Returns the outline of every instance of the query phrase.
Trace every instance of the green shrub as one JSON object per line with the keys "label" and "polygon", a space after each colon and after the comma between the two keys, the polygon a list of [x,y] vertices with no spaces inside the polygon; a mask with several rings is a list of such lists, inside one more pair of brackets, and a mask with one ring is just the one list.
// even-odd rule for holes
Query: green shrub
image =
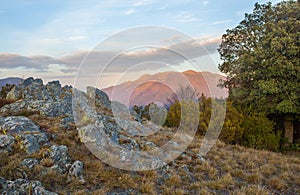
{"label": "green shrub", "polygon": [[242,125],[244,118],[244,117],[237,109],[232,106],[232,102],[228,101],[226,105],[226,116],[220,136],[220,139],[226,143],[233,144],[241,144],[243,136],[245,130],[243,126]]}
{"label": "green shrub", "polygon": [[179,127],[180,125],[181,129],[183,129],[188,131],[197,130],[198,123],[199,117],[198,119],[199,108],[198,104],[195,101],[191,100],[184,100],[180,102],[178,101],[176,102],[171,105],[168,114],[167,112],[167,117],[166,124],[171,127]]}
{"label": "green shrub", "polygon": [[210,120],[211,116],[211,98],[206,98],[202,93],[202,95],[199,102],[200,111],[199,115],[199,119],[198,134],[202,135],[206,135],[205,134],[209,125]]}
{"label": "green shrub", "polygon": [[170,127],[179,127],[180,122],[181,118],[181,105],[179,101],[176,102],[171,105],[169,110],[167,114],[166,124]]}
{"label": "green shrub", "polygon": [[245,130],[243,137],[242,145],[253,148],[260,149],[275,150],[279,148],[280,144],[281,134],[281,130],[276,133],[273,132],[274,124],[274,122],[273,122],[266,117],[263,113],[252,113],[245,117],[242,126]]}

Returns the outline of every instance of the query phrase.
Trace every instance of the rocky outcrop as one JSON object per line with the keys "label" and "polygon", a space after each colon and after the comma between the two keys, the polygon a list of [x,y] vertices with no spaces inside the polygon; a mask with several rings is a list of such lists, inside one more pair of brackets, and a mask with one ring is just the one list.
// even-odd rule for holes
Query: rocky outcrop
{"label": "rocky outcrop", "polygon": [[88,99],[90,99],[94,105],[94,106],[99,107],[105,109],[111,109],[111,105],[108,97],[107,94],[100,90],[96,88],[89,86],[87,88],[87,94],[86,92]]}
{"label": "rocky outcrop", "polygon": [[[43,157],[41,159],[31,158],[26,158],[22,160],[19,164],[29,169],[33,169],[37,165],[43,166],[41,174],[44,174],[51,170],[57,171],[57,174],[67,174],[70,181],[75,179],[81,181],[79,182],[84,182],[83,171],[83,163],[77,160],[75,161],[69,157],[68,152],[68,147],[63,145],[54,145],[50,143],[46,133],[41,130],[33,121],[26,117],[22,116],[10,116],[8,117],[0,117],[0,151],[15,152],[14,150],[20,149],[25,151],[29,155],[40,151],[41,147],[45,148],[46,152],[43,153]],[[24,185],[18,185],[20,180],[16,183],[9,181],[7,183],[12,185],[12,187],[0,188],[1,189],[6,190],[2,192],[21,194],[25,194],[23,192],[27,190],[27,188],[24,188],[25,183],[27,187],[31,181],[24,181]],[[46,191],[38,184],[35,189],[34,187],[30,187],[33,194],[45,194],[49,193]],[[42,164],[48,161],[48,164]],[[37,183],[33,183],[34,185]]]}
{"label": "rocky outcrop", "polygon": [[7,94],[7,99],[15,100],[16,102],[5,106],[0,109],[0,113],[6,113],[17,114],[23,110],[35,112],[45,116],[72,116],[72,87],[68,86],[61,87],[63,86],[57,81],[50,82],[44,86],[42,79],[37,79],[29,78],[17,85]]}
{"label": "rocky outcrop", "polygon": [[[117,102],[111,103],[107,95],[100,90],[93,87],[87,87],[86,93],[68,86],[62,87],[58,81],[54,81],[44,85],[42,80],[38,79],[28,78],[15,87],[8,93],[7,98],[15,100],[16,102],[3,106],[0,110],[0,112],[12,115],[18,113],[25,111],[49,117],[56,116],[62,117],[61,124],[67,130],[70,123],[75,124],[77,128],[80,140],[88,146],[95,147],[97,151],[114,151],[110,159],[107,163],[113,163],[124,162],[138,170],[144,165],[148,169],[163,163],[162,159],[143,152],[141,148],[156,149],[157,145],[149,141],[140,140],[137,142],[133,136],[145,136],[153,134],[160,130],[160,126],[148,121],[143,121],[138,118],[137,114],[132,114],[125,105]],[[28,169],[34,169],[35,166],[42,166],[42,170],[40,174],[45,174],[50,171],[54,171],[58,174],[66,174],[68,181],[77,180],[84,184],[84,163],[75,159],[71,159],[68,153],[68,147],[64,145],[57,145],[51,142],[53,135],[42,131],[39,126],[35,124],[29,118],[22,116],[8,116],[6,117],[0,117],[0,126],[2,133],[0,140],[0,150],[13,151],[15,147],[23,149],[29,154],[37,153],[43,147],[46,151],[41,158],[28,157],[22,160],[20,164]],[[144,158],[147,163],[143,165],[135,161],[140,157]],[[163,171],[162,176],[167,178],[165,171]],[[164,155],[163,151],[160,150],[162,158]],[[118,150],[111,150],[118,148],[123,149],[119,151]],[[154,163],[152,158],[156,158]]]}

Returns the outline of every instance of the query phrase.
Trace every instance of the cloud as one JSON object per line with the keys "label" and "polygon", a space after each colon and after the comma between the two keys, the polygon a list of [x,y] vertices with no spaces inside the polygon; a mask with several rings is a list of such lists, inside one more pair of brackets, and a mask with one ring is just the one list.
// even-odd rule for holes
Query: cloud
{"label": "cloud", "polygon": [[69,40],[73,40],[71,41],[76,40],[81,40],[89,38],[86,36],[71,36],[70,35]]}
{"label": "cloud", "polygon": [[176,17],[177,21],[180,22],[185,22],[183,23],[188,22],[192,22],[197,21],[199,20],[195,17],[194,16],[191,12],[183,11],[181,11]]}
{"label": "cloud", "polygon": [[20,67],[24,67],[28,69],[35,69],[41,71],[42,71],[46,70],[49,64],[54,64],[52,63],[58,64],[62,63],[61,61],[52,57],[48,56],[37,56],[39,55],[33,56],[29,56],[29,57],[16,54],[4,53],[0,53],[0,67],[3,68],[12,69]]}
{"label": "cloud", "polygon": [[49,56],[31,56],[27,57],[16,54],[0,53],[0,67],[3,68],[12,69],[22,67],[29,69],[34,69],[38,71],[46,71],[53,72],[54,69],[58,69],[64,73],[73,73],[77,71],[80,64],[83,64],[84,68],[80,69],[82,75],[95,75],[104,70],[109,73],[127,71],[134,66],[137,66],[130,71],[138,71],[147,69],[152,70],[160,68],[161,67],[149,65],[152,61],[154,63],[166,64],[179,65],[187,60],[216,53],[217,48],[221,41],[220,37],[206,40],[199,38],[196,39],[180,42],[161,47],[150,47],[129,51],[120,51],[102,50],[74,52],[69,55],[57,58]]}
{"label": "cloud", "polygon": [[134,13],[135,11],[135,9],[133,8],[131,8],[124,12],[125,14],[126,15],[130,15]]}
{"label": "cloud", "polygon": [[188,67],[190,61],[194,64],[194,60],[202,57],[206,58],[216,54],[217,48],[221,41],[221,38],[205,39],[202,37],[192,40],[176,42],[178,41],[165,42],[167,45],[160,47],[151,47],[127,51],[121,51],[103,50],[103,46],[99,50],[89,51],[82,51],[74,52],[64,56],[55,58],[50,56],[24,56],[16,54],[0,53],[0,76],[5,77],[12,75],[22,77],[27,77],[32,76],[42,78],[46,81],[50,81],[54,79],[59,79],[62,83],[74,85],[75,80],[81,81],[75,85],[82,90],[88,85],[94,85],[98,77],[102,80],[97,84],[101,88],[110,86],[118,80],[121,75],[131,75],[132,78],[142,73],[148,72],[153,72],[171,67],[176,68]]}

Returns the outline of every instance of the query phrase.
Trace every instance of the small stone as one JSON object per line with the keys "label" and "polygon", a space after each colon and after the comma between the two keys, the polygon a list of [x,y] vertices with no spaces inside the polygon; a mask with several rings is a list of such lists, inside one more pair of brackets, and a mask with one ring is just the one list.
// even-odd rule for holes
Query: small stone
{"label": "small stone", "polygon": [[73,179],[74,178],[84,183],[85,181],[83,177],[83,164],[82,162],[77,160],[77,161],[74,162],[69,170],[69,172],[68,177],[69,181]]}
{"label": "small stone", "polygon": [[33,158],[26,158],[28,159],[24,159],[21,164],[26,167],[30,169],[32,169],[35,165],[39,164],[39,161],[37,159]]}
{"label": "small stone", "polygon": [[198,154],[197,155],[197,159],[201,161],[201,162],[205,162],[206,161],[203,157],[202,155]]}

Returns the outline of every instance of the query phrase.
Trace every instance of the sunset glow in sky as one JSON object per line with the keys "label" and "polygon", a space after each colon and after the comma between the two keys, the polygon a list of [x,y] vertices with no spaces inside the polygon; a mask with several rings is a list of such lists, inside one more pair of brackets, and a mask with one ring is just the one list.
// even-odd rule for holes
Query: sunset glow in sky
{"label": "sunset glow in sky", "polygon": [[[257,1],[253,0],[242,1],[238,0],[172,0],[168,1],[148,0],[129,1],[117,0],[105,1],[93,0],[89,1],[81,0],[72,1],[50,0],[41,1],[29,0],[0,1],[0,78],[13,76],[26,78],[30,76],[42,78],[46,81],[59,80],[64,84],[73,84],[78,68],[85,56],[104,40],[114,34],[124,30],[141,26],[155,26],[172,28],[191,37],[196,41],[185,45],[185,51],[193,51],[196,44],[200,44],[207,49],[208,53],[204,54],[194,54],[191,58],[198,64],[202,71],[218,72],[217,65],[220,61],[217,50],[222,35],[227,29],[235,27],[244,17],[244,13],[250,13]],[[143,73],[153,73],[168,70],[159,66],[155,66],[147,70],[129,71],[125,79],[135,79]],[[124,70],[116,68],[110,71],[102,86],[109,86]],[[119,49],[121,42],[109,45],[105,52],[110,50]],[[138,52],[134,54],[134,59],[144,58],[146,53]],[[177,70],[184,70],[189,68],[183,62]],[[134,63],[132,55],[125,58],[130,63]],[[169,48],[174,48],[174,42],[164,44]],[[110,55],[100,53],[99,58],[104,58]],[[138,42],[149,37],[136,37]],[[265,0],[259,0],[258,3],[265,3]],[[270,1],[274,4],[280,1]],[[118,68],[124,64],[118,64]],[[167,40],[156,40],[162,42]]]}

